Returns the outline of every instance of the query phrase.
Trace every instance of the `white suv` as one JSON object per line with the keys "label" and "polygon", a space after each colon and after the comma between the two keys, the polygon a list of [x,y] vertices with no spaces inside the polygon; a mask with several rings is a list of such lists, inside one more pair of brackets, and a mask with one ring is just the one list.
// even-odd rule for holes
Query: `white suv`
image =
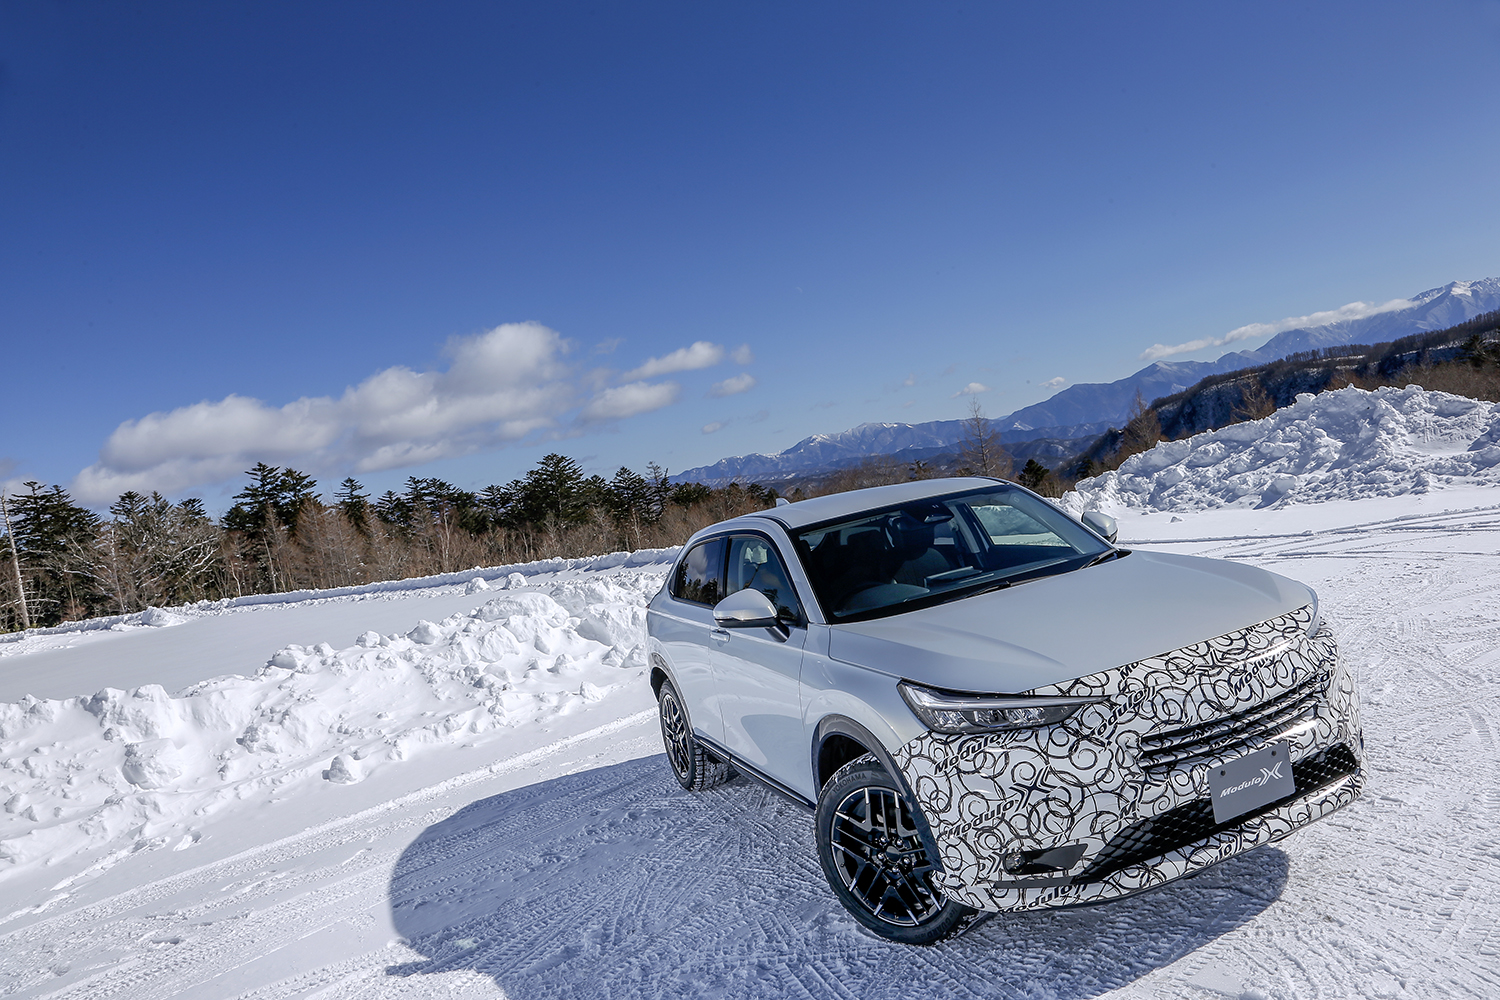
{"label": "white suv", "polygon": [[700,790],[742,772],[815,811],[817,849],[831,888],[854,918],[885,938],[923,945],[960,932],[985,913],[1096,903],[1153,888],[1277,839],[1354,801],[1363,786],[1363,751],[1354,681],[1304,584],[1243,564],[1117,548],[1111,518],[1091,513],[1082,524],[1012,483],[973,478],[914,482],[811,499],[713,525],[691,538],[647,613],[652,672],[668,759],[683,787]]}

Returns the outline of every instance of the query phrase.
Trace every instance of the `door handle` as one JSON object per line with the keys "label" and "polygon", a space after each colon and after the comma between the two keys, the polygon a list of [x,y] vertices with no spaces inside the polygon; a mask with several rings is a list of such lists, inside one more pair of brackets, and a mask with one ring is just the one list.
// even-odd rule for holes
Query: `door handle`
{"label": "door handle", "polygon": [[726,642],[730,639],[730,632],[722,628],[713,628],[710,633],[715,640]]}

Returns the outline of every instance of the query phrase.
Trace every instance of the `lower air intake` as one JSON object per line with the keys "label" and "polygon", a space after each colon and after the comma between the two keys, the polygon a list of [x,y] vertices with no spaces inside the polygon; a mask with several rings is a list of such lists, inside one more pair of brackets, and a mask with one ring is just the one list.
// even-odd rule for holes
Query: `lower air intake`
{"label": "lower air intake", "polygon": [[1223,823],[1214,822],[1212,801],[1205,799],[1197,800],[1152,818],[1141,820],[1117,834],[1088,868],[1072,881],[1076,883],[1094,881],[1133,865],[1205,839],[1283,805],[1357,771],[1357,762],[1348,747],[1341,744],[1295,764],[1292,769],[1297,789],[1292,795]]}

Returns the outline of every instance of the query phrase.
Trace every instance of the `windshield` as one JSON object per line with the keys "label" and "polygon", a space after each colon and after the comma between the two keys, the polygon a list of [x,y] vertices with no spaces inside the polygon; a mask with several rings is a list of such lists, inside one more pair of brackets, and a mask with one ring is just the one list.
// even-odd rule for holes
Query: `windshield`
{"label": "windshield", "polygon": [[793,533],[796,548],[823,609],[831,622],[862,620],[902,612],[1037,577],[1079,569],[1112,549],[1056,507],[1016,487],[998,486],[991,489],[915,502],[835,523],[815,526]]}

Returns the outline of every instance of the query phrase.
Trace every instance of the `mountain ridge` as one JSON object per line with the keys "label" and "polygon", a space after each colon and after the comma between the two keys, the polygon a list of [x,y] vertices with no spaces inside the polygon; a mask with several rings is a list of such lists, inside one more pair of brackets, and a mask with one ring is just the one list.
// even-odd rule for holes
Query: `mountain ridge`
{"label": "mountain ridge", "polygon": [[[1363,316],[1278,332],[1258,349],[1229,352],[1212,361],[1156,361],[1128,376],[1108,383],[1076,383],[1046,399],[990,421],[1005,445],[1047,439],[1067,441],[1093,437],[1125,423],[1138,392],[1147,401],[1183,391],[1205,377],[1271,362],[1296,352],[1360,343],[1369,345],[1455,325],[1482,313],[1500,309],[1500,276],[1469,281],[1456,281],[1428,290]],[[671,476],[674,481],[720,486],[736,480],[771,482],[815,470],[848,466],[874,455],[905,455],[914,459],[958,448],[963,440],[963,419],[917,423],[866,422],[840,432],[813,434],[776,453],[733,456]]]}

